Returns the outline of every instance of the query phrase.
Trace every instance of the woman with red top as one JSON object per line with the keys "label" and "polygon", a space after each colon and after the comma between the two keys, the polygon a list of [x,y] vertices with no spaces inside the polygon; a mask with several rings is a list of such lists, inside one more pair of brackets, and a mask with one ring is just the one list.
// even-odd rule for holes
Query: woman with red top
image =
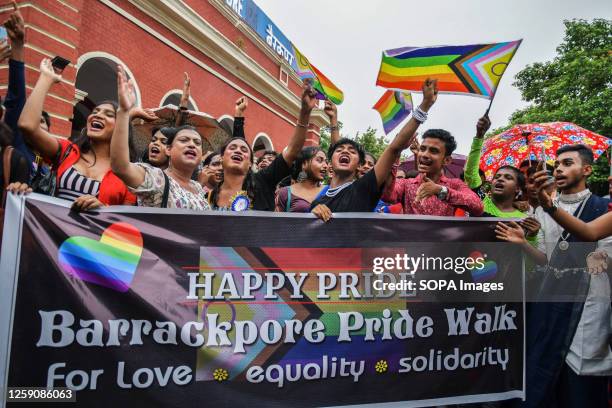
{"label": "woman with red top", "polygon": [[114,131],[117,106],[116,102],[104,102],[95,107],[87,119],[86,126],[73,141],[55,137],[40,127],[40,120],[45,98],[53,85],[62,81],[61,73],[56,72],[49,59],[44,58],[40,65],[40,76],[23,109],[19,122],[19,126],[30,145],[57,168],[57,186],[56,193],[58,197],[74,201],[73,208],[79,210],[89,210],[105,205],[135,205],[136,197],[129,192],[125,184],[111,171],[110,160],[110,142]]}

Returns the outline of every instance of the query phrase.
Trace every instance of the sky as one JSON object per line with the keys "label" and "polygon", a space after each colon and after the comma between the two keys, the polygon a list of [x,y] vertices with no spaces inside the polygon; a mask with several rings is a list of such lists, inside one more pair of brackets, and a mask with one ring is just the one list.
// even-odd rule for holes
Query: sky
{"label": "sky", "polygon": [[[254,0],[307,58],[344,92],[345,100],[339,108],[339,118],[344,124],[343,134],[351,136],[370,127],[377,129],[379,135],[384,135],[380,116],[371,108],[385,91],[375,85],[383,50],[409,46],[457,45],[509,41],[522,38],[523,42],[501,81],[490,114],[493,129],[507,124],[512,112],[527,105],[521,98],[519,90],[512,86],[516,74],[529,64],[551,60],[556,54],[555,48],[562,42],[564,35],[563,20],[577,18],[585,19],[602,18],[612,19],[612,0],[521,0],[499,1],[467,0],[421,1],[399,0],[358,1],[338,0]],[[468,154],[477,119],[486,111],[489,101],[482,98],[458,95],[440,95],[435,106],[431,109],[428,120],[420,131],[430,128],[441,128],[450,131],[458,141],[457,153]],[[421,94],[413,94],[414,104],[420,103]],[[388,136],[395,137],[399,128]]]}

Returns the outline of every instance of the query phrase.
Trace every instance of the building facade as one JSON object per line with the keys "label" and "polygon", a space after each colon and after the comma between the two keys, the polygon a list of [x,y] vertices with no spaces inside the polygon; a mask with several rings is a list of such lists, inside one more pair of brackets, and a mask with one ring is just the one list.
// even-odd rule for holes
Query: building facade
{"label": "building facade", "polygon": [[[32,89],[39,74],[39,66],[41,58],[59,55],[71,61],[63,74],[63,81],[52,88],[44,106],[52,118],[52,134],[65,137],[81,128],[92,104],[108,99],[117,100],[115,64],[123,64],[136,86],[139,105],[149,109],[177,102],[182,88],[183,72],[189,73],[191,80],[191,107],[220,120],[233,117],[235,101],[244,94],[249,100],[245,129],[247,139],[256,150],[264,148],[281,151],[293,134],[300,107],[301,82],[281,53],[276,52],[241,16],[244,0],[26,0],[17,2],[26,23],[26,78],[28,94]],[[327,117],[320,109],[312,113],[307,145],[318,144],[320,128],[327,124]],[[0,87],[6,89],[8,67],[0,65]],[[6,4],[0,10],[2,21],[13,8]]]}

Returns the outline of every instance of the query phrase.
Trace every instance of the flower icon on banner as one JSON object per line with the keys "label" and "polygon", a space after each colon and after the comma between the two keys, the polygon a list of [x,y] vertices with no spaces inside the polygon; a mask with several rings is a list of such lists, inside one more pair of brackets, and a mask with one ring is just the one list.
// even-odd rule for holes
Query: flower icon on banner
{"label": "flower icon on banner", "polygon": [[387,361],[383,360],[381,360],[377,362],[375,366],[375,369],[377,373],[381,374],[386,372],[388,368],[388,364]]}
{"label": "flower icon on banner", "polygon": [[213,378],[218,381],[221,382],[227,380],[229,376],[228,371],[224,369],[220,368],[217,369],[213,371]]}

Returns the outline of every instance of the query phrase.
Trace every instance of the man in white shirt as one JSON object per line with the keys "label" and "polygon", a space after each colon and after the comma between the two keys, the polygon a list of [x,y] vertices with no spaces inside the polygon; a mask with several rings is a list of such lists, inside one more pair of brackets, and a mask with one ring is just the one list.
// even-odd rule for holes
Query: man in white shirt
{"label": "man in white shirt", "polygon": [[[542,303],[534,303],[530,316],[532,329],[528,336],[533,339],[533,345],[528,342],[527,393],[526,406],[546,406],[556,401],[563,407],[607,407],[607,376],[612,375],[612,353],[608,344],[612,330],[612,316],[610,304],[610,284],[607,274],[592,275],[589,280],[583,269],[578,277],[584,284],[586,298],[583,303],[575,300],[563,303],[546,303],[549,299],[539,299]],[[556,185],[560,193],[551,208],[537,207],[536,218],[541,224],[538,240],[539,250],[546,256],[549,266],[557,268],[562,277],[563,269],[584,266],[586,262],[585,257],[595,246],[582,253],[590,244],[577,242],[556,223],[548,213],[560,208],[586,221],[605,213],[609,201],[591,194],[586,185],[586,180],[592,172],[593,154],[588,147],[581,145],[569,145],[558,150],[554,173]],[[599,241],[596,245],[597,251],[605,251],[612,257],[612,237]]]}

